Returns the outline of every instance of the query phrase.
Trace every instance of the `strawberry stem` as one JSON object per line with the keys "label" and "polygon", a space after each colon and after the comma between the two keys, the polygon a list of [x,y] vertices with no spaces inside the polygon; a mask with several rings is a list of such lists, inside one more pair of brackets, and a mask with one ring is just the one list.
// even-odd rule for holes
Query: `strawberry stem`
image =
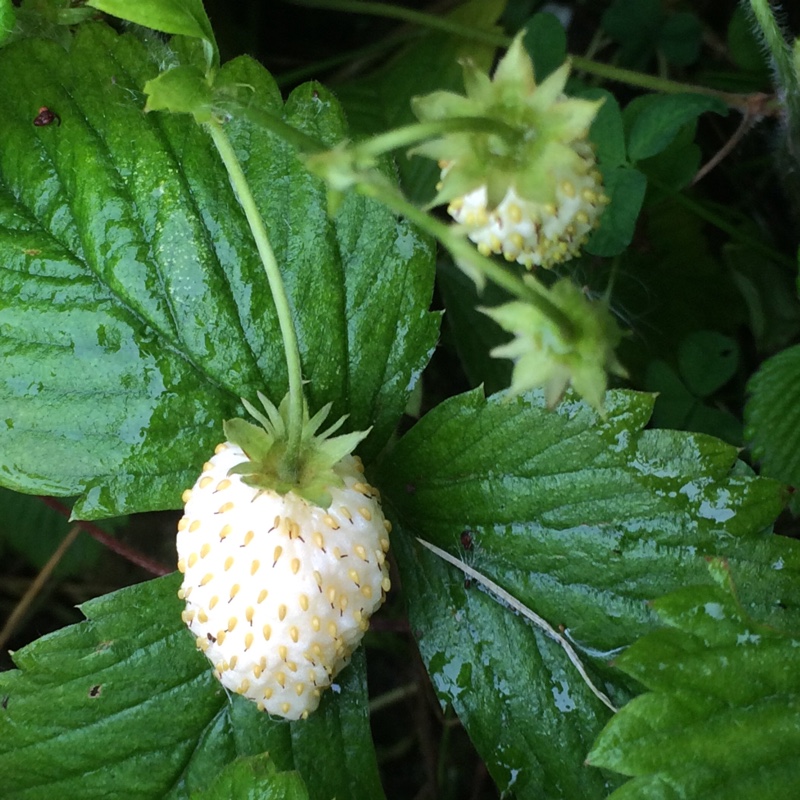
{"label": "strawberry stem", "polygon": [[788,43],[786,37],[775,16],[773,8],[767,0],[750,0],[749,5],[756,23],[756,32],[761,34],[765,44],[772,58],[777,76],[777,84],[781,89],[784,102],[795,127],[800,116],[800,77],[792,48]]}
{"label": "strawberry stem", "polygon": [[[476,25],[461,22],[439,14],[423,12],[383,2],[368,2],[364,0],[286,0],[294,5],[397,19],[424,29],[441,31],[453,37],[500,48],[507,48],[514,38],[498,30],[487,30]],[[601,78],[665,94],[692,93],[716,97],[730,107],[746,112],[752,101],[750,94],[730,92],[670,79],[598,61],[575,54],[568,54],[574,69]],[[749,0],[756,13],[769,5],[765,0]]]}
{"label": "strawberry stem", "polygon": [[374,158],[397,149],[417,144],[452,132],[459,133],[483,133],[494,134],[513,142],[521,137],[518,129],[499,120],[486,117],[455,117],[410,124],[372,137],[356,144],[352,149],[355,158]]}
{"label": "strawberry stem", "polygon": [[300,455],[303,425],[304,402],[302,384],[302,372],[298,341],[288,297],[281,273],[269,240],[266,228],[247,180],[230,140],[219,122],[212,120],[205,125],[211,136],[227,171],[237,197],[246,217],[264,267],[278,317],[287,367],[289,388],[286,459],[284,466],[287,473],[293,476],[297,473]]}

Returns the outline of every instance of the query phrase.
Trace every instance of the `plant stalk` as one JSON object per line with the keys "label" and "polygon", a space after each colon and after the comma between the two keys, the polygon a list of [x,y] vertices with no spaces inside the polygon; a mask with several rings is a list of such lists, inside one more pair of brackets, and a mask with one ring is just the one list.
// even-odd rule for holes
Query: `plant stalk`
{"label": "plant stalk", "polygon": [[296,472],[299,460],[303,421],[304,405],[302,382],[302,369],[298,341],[288,297],[282,276],[267,234],[266,228],[241,165],[230,141],[221,124],[212,119],[206,126],[225,166],[235,192],[245,214],[263,264],[278,316],[287,366],[289,390],[289,403],[287,457],[286,467],[292,474]]}
{"label": "plant stalk", "polygon": [[797,114],[798,96],[800,92],[800,83],[795,66],[791,50],[775,17],[771,6],[768,0],[750,0],[749,4],[760,32],[773,60],[779,84],[785,93],[787,103]]}
{"label": "plant stalk", "polygon": [[14,609],[0,632],[0,650],[4,649],[7,643],[14,633],[18,625],[24,617],[69,548],[75,541],[81,531],[81,525],[73,524],[66,535],[33,581]]}
{"label": "plant stalk", "polygon": [[446,119],[411,124],[376,135],[357,144],[353,149],[358,156],[376,157],[400,148],[408,147],[451,132],[462,133],[482,133],[495,134],[511,141],[520,139],[519,130],[504,122],[486,117],[455,117]]}
{"label": "plant stalk", "polygon": [[[110,551],[118,555],[130,563],[135,565],[155,576],[163,576],[171,573],[174,569],[165,566],[149,557],[122,541],[109,534],[97,525],[89,521],[76,520],[77,525],[89,535]],[[59,500],[52,497],[42,496],[38,498],[47,506],[66,518],[71,520],[71,510]]]}
{"label": "plant stalk", "polygon": [[[391,18],[432,30],[439,30],[454,36],[496,47],[507,48],[514,38],[500,32],[489,31],[430,13],[422,12],[386,3],[357,0],[285,0],[291,4],[296,5]],[[750,95],[723,91],[673,80],[611,65],[582,56],[570,54],[569,58],[575,70],[650,91],[668,94],[687,93],[701,94],[718,98],[728,106],[746,112],[751,106]],[[767,4],[767,0],[749,0],[754,6]]]}
{"label": "plant stalk", "polygon": [[318,139],[285,122],[279,115],[254,105],[250,105],[235,99],[223,99],[216,102],[214,106],[215,113],[249,120],[258,126],[276,135],[303,153],[312,153],[326,150],[327,146]]}

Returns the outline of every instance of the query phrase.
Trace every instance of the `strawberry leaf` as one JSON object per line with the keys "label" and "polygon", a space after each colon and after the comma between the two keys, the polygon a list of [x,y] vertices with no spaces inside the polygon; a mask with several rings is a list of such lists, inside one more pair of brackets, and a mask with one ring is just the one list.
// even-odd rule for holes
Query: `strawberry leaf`
{"label": "strawberry leaf", "polygon": [[15,10],[11,0],[0,0],[0,46],[11,35],[14,29],[16,20]]}
{"label": "strawberry leaf", "polygon": [[541,396],[484,398],[479,389],[440,404],[401,439],[377,478],[396,526],[393,542],[408,603],[411,626],[441,701],[453,705],[502,791],[508,788],[517,798],[602,798],[617,779],[583,767],[583,758],[611,713],[580,676],[564,649],[484,589],[414,541],[417,536],[458,557],[544,619],[573,645],[594,685],[619,706],[636,690],[632,683],[607,663],[617,650],[634,642],[658,623],[647,602],[688,582],[709,582],[706,556],[724,555],[741,578],[743,602],[768,619],[779,611],[773,597],[780,596],[786,615],[800,623],[800,545],[765,532],[785,502],[784,491],[776,482],[753,477],[736,459],[737,449],[705,435],[642,429],[650,417],[653,397],[629,392],[609,392],[604,420],[583,403],[567,399],[552,412],[545,410]]}
{"label": "strawberry leaf", "polygon": [[353,665],[340,675],[341,696],[329,692],[311,719],[298,723],[274,721],[239,696],[228,697],[209,669],[207,659],[193,648],[191,635],[180,621],[181,602],[176,597],[179,576],[172,575],[100,597],[81,606],[88,620],[39,639],[13,655],[19,670],[0,673],[0,772],[3,776],[3,796],[6,800],[51,798],[53,794],[90,800],[113,797],[180,799],[207,788],[230,761],[268,751],[278,770],[299,770],[312,800],[329,800],[332,796],[369,799],[383,797],[369,731],[363,651],[356,652]]}
{"label": "strawberry leaf", "polygon": [[212,27],[204,9],[202,0],[88,0],[87,5],[130,22],[170,34],[177,34],[200,39],[206,52],[207,67],[219,67],[219,53]]}
{"label": "strawberry leaf", "polygon": [[797,646],[796,618],[791,632],[785,628],[786,620],[778,627],[755,621],[739,604],[729,588],[705,586],[682,589],[656,601],[652,607],[668,627],[645,636],[618,658],[615,665],[651,690],[625,706],[604,729],[589,756],[588,763],[635,777],[612,795],[613,799],[670,797],[737,800],[796,797],[800,795],[800,766],[796,757],[800,743],[800,651]]}
{"label": "strawberry leaf", "polygon": [[278,772],[267,754],[263,754],[235,760],[223,770],[208,789],[200,792],[192,793],[191,800],[229,800],[234,797],[238,800],[307,800],[308,794],[298,773]]}
{"label": "strawberry leaf", "polygon": [[696,94],[673,94],[671,95],[646,95],[633,101],[627,106],[624,115],[629,131],[628,136],[628,155],[633,163],[653,156],[665,150],[675,138],[684,125],[694,120],[703,113],[712,112],[725,116],[728,110],[724,103],[717,98]]}
{"label": "strawberry leaf", "polygon": [[800,346],[796,345],[786,349],[764,362],[747,384],[750,395],[745,411],[745,435],[751,446],[754,458],[760,461],[765,474],[775,477],[796,487],[800,485],[800,435],[795,420],[800,398]]}
{"label": "strawberry leaf", "polygon": [[[0,445],[0,483],[17,491],[80,497],[75,513],[88,519],[180,505],[180,493],[222,437],[222,420],[242,414],[239,397],[255,401],[259,389],[277,402],[285,394],[287,381],[277,319],[249,228],[208,135],[187,115],[143,114],[143,85],[176,57],[159,42],[149,48],[133,35],[119,36],[103,24],[81,25],[68,53],[51,41],[19,40],[0,51],[0,261],[0,403],[4,409]],[[373,429],[360,452],[369,461],[391,435],[436,338],[439,317],[427,313],[434,278],[430,244],[390,212],[361,197],[348,198],[334,221],[327,217],[325,188],[308,174],[287,144],[246,120],[232,119],[226,124],[259,203],[286,280],[297,326],[311,412],[332,401],[334,419],[349,412],[348,430]],[[248,102],[331,144],[345,136],[344,120],[334,98],[317,85],[299,87],[283,106],[272,77],[254,62],[244,57],[223,67],[219,79],[227,85],[248,85]],[[34,126],[37,109],[44,105],[60,115],[61,125]]]}

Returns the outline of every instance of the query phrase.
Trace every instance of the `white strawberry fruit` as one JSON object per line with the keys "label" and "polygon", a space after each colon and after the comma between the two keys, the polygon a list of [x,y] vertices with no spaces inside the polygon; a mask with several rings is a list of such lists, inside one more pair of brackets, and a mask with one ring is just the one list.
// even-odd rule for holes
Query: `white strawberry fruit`
{"label": "white strawberry fruit", "polygon": [[179,595],[187,602],[182,616],[224,687],[253,700],[262,711],[292,720],[304,718],[318,707],[321,695],[349,660],[390,587],[386,558],[390,525],[382,513],[377,490],[366,483],[360,459],[348,454],[365,433],[330,438],[342,419],[322,434],[315,434],[329,409],[304,422],[301,459],[290,476],[285,475],[286,400],[279,410],[261,396],[268,418],[245,403],[262,427],[237,419],[224,424],[228,441],[218,446],[192,489],[184,492],[185,512],[177,528],[178,567],[185,575]]}
{"label": "white strawberry fruit", "polygon": [[594,231],[609,200],[605,193],[588,132],[603,102],[566,96],[565,89],[570,69],[567,62],[537,84],[533,64],[524,44],[524,32],[520,32],[496,67],[492,79],[471,62],[464,62],[465,96],[442,90],[413,100],[413,107],[420,121],[430,124],[460,122],[459,127],[446,128],[440,136],[415,148],[414,153],[436,159],[442,171],[433,205],[448,202],[448,211],[484,255],[499,254],[530,269],[538,266],[549,268],[575,257]]}

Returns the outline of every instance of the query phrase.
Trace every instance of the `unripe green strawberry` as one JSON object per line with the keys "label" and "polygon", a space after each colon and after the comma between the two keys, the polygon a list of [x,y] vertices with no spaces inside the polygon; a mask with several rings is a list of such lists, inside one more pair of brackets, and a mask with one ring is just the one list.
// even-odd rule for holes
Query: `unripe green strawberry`
{"label": "unripe green strawberry", "polygon": [[184,493],[185,513],[178,526],[177,546],[180,570],[185,574],[179,595],[187,602],[182,616],[224,687],[245,696],[271,714],[294,720],[307,717],[318,705],[323,692],[349,660],[390,587],[386,557],[390,524],[384,518],[376,490],[365,481],[361,460],[346,454],[328,469],[329,486],[313,488],[329,501],[324,508],[292,491],[280,492],[253,485],[252,475],[236,473],[253,464],[241,447],[228,441],[218,446],[192,489]]}
{"label": "unripe green strawberry", "polygon": [[516,38],[490,78],[469,62],[463,64],[466,96],[440,91],[414,100],[414,111],[423,122],[457,122],[463,129],[450,130],[412,151],[438,160],[442,172],[435,204],[449,202],[448,210],[483,254],[498,253],[529,268],[536,266],[550,267],[575,256],[598,224],[600,215],[607,202],[588,133],[601,102],[566,97],[564,90],[570,67],[566,63],[538,85],[521,35]]}

